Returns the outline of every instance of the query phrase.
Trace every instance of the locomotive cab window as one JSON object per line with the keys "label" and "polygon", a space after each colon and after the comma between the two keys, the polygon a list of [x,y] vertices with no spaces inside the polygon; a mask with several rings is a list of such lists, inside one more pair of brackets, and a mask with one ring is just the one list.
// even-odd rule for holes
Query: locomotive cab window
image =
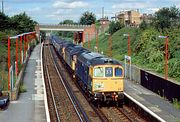
{"label": "locomotive cab window", "polygon": [[103,77],[104,75],[104,68],[102,67],[96,67],[98,68],[94,68],[94,77]]}
{"label": "locomotive cab window", "polygon": [[108,77],[112,77],[113,75],[113,68],[111,67],[106,67],[105,70],[105,76]]}
{"label": "locomotive cab window", "polygon": [[115,76],[117,77],[121,77],[123,74],[122,75],[123,71],[122,73],[122,68],[116,67],[115,70]]}

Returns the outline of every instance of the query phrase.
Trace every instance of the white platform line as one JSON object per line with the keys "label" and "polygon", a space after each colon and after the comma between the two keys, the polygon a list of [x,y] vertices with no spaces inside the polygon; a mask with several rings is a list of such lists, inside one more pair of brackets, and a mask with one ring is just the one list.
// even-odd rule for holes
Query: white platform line
{"label": "white platform line", "polygon": [[132,97],[126,93],[124,91],[124,95],[128,97],[128,98],[134,102],[140,107],[150,114],[157,119],[162,122],[166,122],[166,121],[153,112],[148,108],[136,100]]}
{"label": "white platform line", "polygon": [[47,122],[50,122],[50,118],[48,105],[47,100],[46,88],[45,87],[44,75],[43,62],[42,63],[43,59],[42,61],[42,56],[43,42],[41,45],[41,66],[42,76],[44,91],[44,101],[46,114],[46,118]]}

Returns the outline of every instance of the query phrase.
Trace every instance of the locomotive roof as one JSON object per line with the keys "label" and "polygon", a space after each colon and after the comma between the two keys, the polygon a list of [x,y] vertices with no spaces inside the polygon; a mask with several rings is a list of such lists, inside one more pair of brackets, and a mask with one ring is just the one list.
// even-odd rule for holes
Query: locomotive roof
{"label": "locomotive roof", "polygon": [[91,60],[95,58],[102,57],[103,57],[103,55],[98,53],[92,52],[88,53],[83,53],[82,56],[83,57],[87,60]]}
{"label": "locomotive roof", "polygon": [[89,53],[90,51],[84,48],[79,49],[81,48],[77,49],[78,50],[72,50],[71,53],[70,51],[71,55],[76,55],[74,54],[79,55],[83,53]]}
{"label": "locomotive roof", "polygon": [[81,54],[78,56],[78,59],[82,61],[83,62],[88,65],[92,65],[91,61],[96,58],[99,58],[104,56],[98,53],[92,52],[87,52],[89,53],[85,52]]}
{"label": "locomotive roof", "polygon": [[52,39],[53,40],[57,43],[62,43],[64,41],[56,36],[53,36],[51,37]]}
{"label": "locomotive roof", "polygon": [[77,58],[89,66],[92,65],[92,66],[99,65],[111,64],[115,64],[119,65],[121,64],[117,61],[113,59],[106,57],[105,56],[98,53],[90,52],[92,53],[83,53]]}
{"label": "locomotive roof", "polygon": [[63,47],[72,46],[72,47],[76,45],[68,41],[63,41],[65,42],[61,43],[62,48]]}
{"label": "locomotive roof", "polygon": [[110,58],[104,57],[100,58],[97,58],[93,59],[90,61],[91,65],[94,65],[92,66],[96,65],[100,65],[103,64],[101,65],[105,64],[109,64],[120,65],[120,63],[116,60]]}
{"label": "locomotive roof", "polygon": [[66,52],[67,50],[70,54],[71,55],[78,54],[78,55],[84,52],[90,52],[90,51],[78,45],[74,46],[69,46],[66,48]]}

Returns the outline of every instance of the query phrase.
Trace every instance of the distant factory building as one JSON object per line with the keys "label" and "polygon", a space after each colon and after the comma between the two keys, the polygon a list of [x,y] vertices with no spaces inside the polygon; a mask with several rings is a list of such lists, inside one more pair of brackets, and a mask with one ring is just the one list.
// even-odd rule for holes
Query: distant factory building
{"label": "distant factory building", "polygon": [[129,26],[138,26],[141,22],[141,16],[138,10],[137,11],[133,10],[129,10],[131,11],[124,11],[120,12],[117,16],[118,20],[124,24],[124,25]]}

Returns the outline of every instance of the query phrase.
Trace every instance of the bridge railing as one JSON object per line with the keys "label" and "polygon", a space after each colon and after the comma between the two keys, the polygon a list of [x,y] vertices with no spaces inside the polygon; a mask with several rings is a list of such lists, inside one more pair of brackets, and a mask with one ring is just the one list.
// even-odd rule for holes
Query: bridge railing
{"label": "bridge railing", "polygon": [[92,25],[87,25],[73,24],[57,24],[59,25],[55,24],[40,24],[37,26],[44,27],[48,27],[46,28],[51,27],[53,27],[57,28],[62,27],[66,27],[79,28],[92,27]]}

